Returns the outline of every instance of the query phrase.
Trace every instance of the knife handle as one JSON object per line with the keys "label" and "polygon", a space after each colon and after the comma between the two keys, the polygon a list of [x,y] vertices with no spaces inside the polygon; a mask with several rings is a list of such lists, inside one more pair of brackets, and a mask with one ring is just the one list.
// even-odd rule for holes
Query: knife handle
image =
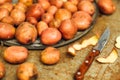
{"label": "knife handle", "polygon": [[83,80],[85,74],[89,68],[92,63],[94,59],[100,52],[100,51],[93,49],[92,50],[88,55],[78,70],[75,75],[75,80]]}

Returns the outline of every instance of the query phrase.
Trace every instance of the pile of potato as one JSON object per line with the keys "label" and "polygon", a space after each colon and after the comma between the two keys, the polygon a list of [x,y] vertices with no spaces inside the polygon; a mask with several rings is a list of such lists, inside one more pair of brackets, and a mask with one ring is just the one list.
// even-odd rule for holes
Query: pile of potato
{"label": "pile of potato", "polygon": [[[58,63],[60,59],[60,52],[57,48],[51,47],[49,46],[51,46],[58,43],[62,38],[66,40],[69,40],[75,37],[77,31],[81,31],[85,30],[90,27],[91,24],[93,20],[92,17],[94,15],[95,11],[95,7],[93,4],[94,0],[38,0],[35,4],[33,0],[18,0],[18,3],[14,4],[13,5],[12,0],[0,0],[0,40],[6,40],[15,38],[19,43],[24,44],[30,44],[34,43],[37,38],[39,38],[41,43],[45,45],[48,45],[49,47],[42,51],[40,56],[40,61],[44,63],[45,64],[49,64],[49,65]],[[31,80],[29,79],[37,75],[37,69],[34,63],[30,63],[28,62],[24,63],[27,59],[29,55],[29,51],[23,46],[11,46],[6,49],[3,54],[4,60],[9,63],[14,64],[20,64],[18,67],[17,72],[17,76],[19,80]],[[116,8],[112,0],[99,0],[97,1],[98,7],[99,7],[101,12],[105,14],[112,14],[115,10]],[[4,64],[0,61],[0,73],[1,71],[0,78],[1,78],[5,76],[5,68]]]}

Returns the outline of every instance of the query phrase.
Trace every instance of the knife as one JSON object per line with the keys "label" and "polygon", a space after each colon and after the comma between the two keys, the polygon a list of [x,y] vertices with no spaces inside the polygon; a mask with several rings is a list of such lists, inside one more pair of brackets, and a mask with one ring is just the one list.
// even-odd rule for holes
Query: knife
{"label": "knife", "polygon": [[91,65],[96,56],[98,56],[104,47],[108,40],[110,35],[110,31],[108,27],[107,27],[100,38],[96,46],[94,46],[92,50],[91,49],[91,53],[90,51],[88,55],[80,67],[75,74],[75,80],[83,80],[85,74]]}

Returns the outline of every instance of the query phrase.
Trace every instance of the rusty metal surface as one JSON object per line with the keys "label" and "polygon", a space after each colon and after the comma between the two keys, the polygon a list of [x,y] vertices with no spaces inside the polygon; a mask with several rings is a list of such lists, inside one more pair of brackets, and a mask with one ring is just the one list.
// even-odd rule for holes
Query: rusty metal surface
{"label": "rusty metal surface", "polygon": [[[79,51],[77,51],[77,55],[74,57],[71,56],[67,54],[67,47],[75,42],[72,43],[71,44],[58,48],[61,52],[61,57],[60,62],[54,65],[50,65],[50,66],[42,64],[39,60],[39,56],[41,52],[41,50],[29,50],[29,56],[26,62],[32,62],[36,64],[39,74],[38,72],[38,76],[37,79],[34,80],[74,80],[73,78],[74,74],[78,68],[79,66],[85,58],[88,53],[92,48],[92,46],[88,46],[88,47],[83,49]],[[92,36],[96,34],[99,35],[101,35],[104,30],[107,27],[105,26],[109,26],[111,32],[109,41],[108,42],[102,52],[99,56],[107,56],[111,51],[114,46],[116,37],[120,35],[120,0],[112,0],[115,2],[117,9],[115,13],[111,15],[101,15],[99,16],[93,29],[86,35],[80,39],[76,41],[76,42],[81,41]],[[95,59],[92,65],[89,69],[85,76],[84,80],[120,80],[120,49],[117,49],[119,56],[117,60],[112,64],[104,64],[98,63]],[[5,47],[0,46],[0,52],[1,50],[0,57],[0,61],[1,61],[5,64],[6,70],[6,74],[4,78],[1,80],[17,80],[16,75],[16,69],[19,64],[16,65],[10,64],[4,61],[3,57],[3,53],[2,53],[6,47],[4,46]]]}

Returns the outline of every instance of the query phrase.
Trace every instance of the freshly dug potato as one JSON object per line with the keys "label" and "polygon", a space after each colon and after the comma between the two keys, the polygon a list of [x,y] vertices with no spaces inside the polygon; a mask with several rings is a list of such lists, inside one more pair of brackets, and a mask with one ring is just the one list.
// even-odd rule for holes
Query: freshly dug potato
{"label": "freshly dug potato", "polygon": [[2,79],[5,75],[5,71],[6,73],[5,68],[5,67],[3,63],[1,61],[0,63],[0,79]]}
{"label": "freshly dug potato", "polygon": [[22,63],[27,59],[28,55],[28,51],[25,47],[21,46],[12,46],[10,47],[9,47],[5,50],[3,55],[5,60],[10,63],[14,63],[14,64],[18,63]]}
{"label": "freshly dug potato", "polygon": [[17,25],[18,25],[25,21],[25,13],[21,10],[17,9],[13,9],[10,15],[13,19],[14,20],[14,24]]}
{"label": "freshly dug potato", "polygon": [[37,36],[37,31],[34,25],[33,25],[28,22],[24,22],[22,23],[17,27],[15,36],[18,41],[23,44],[28,44],[32,43],[36,40]]}
{"label": "freshly dug potato", "polygon": [[52,14],[48,13],[44,13],[41,18],[41,20],[47,23],[47,24],[52,20],[54,16]]}
{"label": "freshly dug potato", "polygon": [[49,27],[58,28],[59,28],[59,27],[61,23],[58,19],[53,19],[53,20],[49,22]]}
{"label": "freshly dug potato", "polygon": [[73,2],[68,1],[64,3],[63,6],[63,7],[71,12],[72,12],[72,13],[77,11],[77,6],[72,3]]}
{"label": "freshly dug potato", "polygon": [[78,11],[74,13],[72,17],[72,21],[74,25],[79,29],[77,30],[84,30],[88,28],[89,28],[90,25],[92,21],[92,17],[86,12],[82,11]]}
{"label": "freshly dug potato", "polygon": [[15,27],[13,25],[5,23],[0,22],[0,39],[12,39],[14,37],[15,33]]}
{"label": "freshly dug potato", "polygon": [[42,31],[40,39],[43,44],[48,45],[53,45],[57,43],[61,40],[62,36],[59,30],[55,28],[49,28],[45,29],[44,31]]}
{"label": "freshly dug potato", "polygon": [[36,78],[38,74],[37,68],[36,68],[35,64],[30,62],[25,62],[27,63],[20,64],[17,69],[17,76],[18,80],[32,80],[30,79],[34,77],[35,78]]}
{"label": "freshly dug potato", "polygon": [[63,38],[67,40],[72,39],[75,35],[77,32],[77,27],[75,26],[74,25],[70,19],[65,19],[67,20],[62,21],[60,26],[59,29],[62,34]]}
{"label": "freshly dug potato", "polygon": [[53,5],[49,7],[47,11],[49,13],[54,15],[58,9],[56,6]]}
{"label": "freshly dug potato", "polygon": [[38,3],[34,3],[36,4],[32,4],[28,9],[26,13],[26,18],[31,17],[33,17],[37,20],[39,20],[41,16],[44,12],[44,10],[40,4]]}
{"label": "freshly dug potato", "polygon": [[23,3],[22,2],[18,2],[15,6],[14,8],[20,10],[24,12],[26,12],[27,8],[27,6]]}
{"label": "freshly dug potato", "polygon": [[48,26],[46,22],[42,21],[41,21],[37,23],[37,31],[39,36],[41,36],[42,31],[48,28]]}
{"label": "freshly dug potato", "polygon": [[8,2],[6,3],[5,3],[1,5],[0,4],[0,8],[5,8],[10,12],[11,12],[13,8],[13,4]]}
{"label": "freshly dug potato", "polygon": [[63,4],[63,1],[61,0],[49,0],[49,1],[51,5],[55,5],[57,8],[61,8]]}
{"label": "freshly dug potato", "polygon": [[66,19],[70,19],[72,15],[71,12],[66,9],[58,9],[56,13],[55,14],[55,19],[59,20],[60,22]]}
{"label": "freshly dug potato", "polygon": [[41,52],[40,57],[41,62],[43,62],[45,64],[49,64],[50,65],[58,63],[60,59],[60,51],[56,48],[52,47],[48,47],[46,48]]}
{"label": "freshly dug potato", "polygon": [[38,2],[41,4],[42,8],[46,11],[50,6],[50,5],[49,1],[45,0],[39,0]]}
{"label": "freshly dug potato", "polygon": [[98,0],[97,5],[98,3],[98,6],[100,9],[102,13],[107,14],[112,14],[114,11],[115,13],[116,7],[112,0]]}
{"label": "freshly dug potato", "polygon": [[5,8],[0,8],[0,19],[1,21],[4,17],[9,16],[9,11]]}
{"label": "freshly dug potato", "polygon": [[1,21],[1,22],[11,24],[13,25],[14,23],[14,21],[12,17],[11,16],[8,16],[4,17]]}
{"label": "freshly dug potato", "polygon": [[37,25],[38,21],[33,17],[28,17],[26,21],[34,25]]}
{"label": "freshly dug potato", "polygon": [[95,12],[95,6],[93,5],[94,4],[87,0],[83,0],[78,3],[78,8],[80,11],[84,11],[90,14],[91,15],[93,15]]}
{"label": "freshly dug potato", "polygon": [[0,5],[5,3],[8,2],[12,3],[12,0],[0,0]]}
{"label": "freshly dug potato", "polygon": [[29,6],[33,4],[33,0],[18,0],[18,2],[22,2],[23,3],[27,6]]}

